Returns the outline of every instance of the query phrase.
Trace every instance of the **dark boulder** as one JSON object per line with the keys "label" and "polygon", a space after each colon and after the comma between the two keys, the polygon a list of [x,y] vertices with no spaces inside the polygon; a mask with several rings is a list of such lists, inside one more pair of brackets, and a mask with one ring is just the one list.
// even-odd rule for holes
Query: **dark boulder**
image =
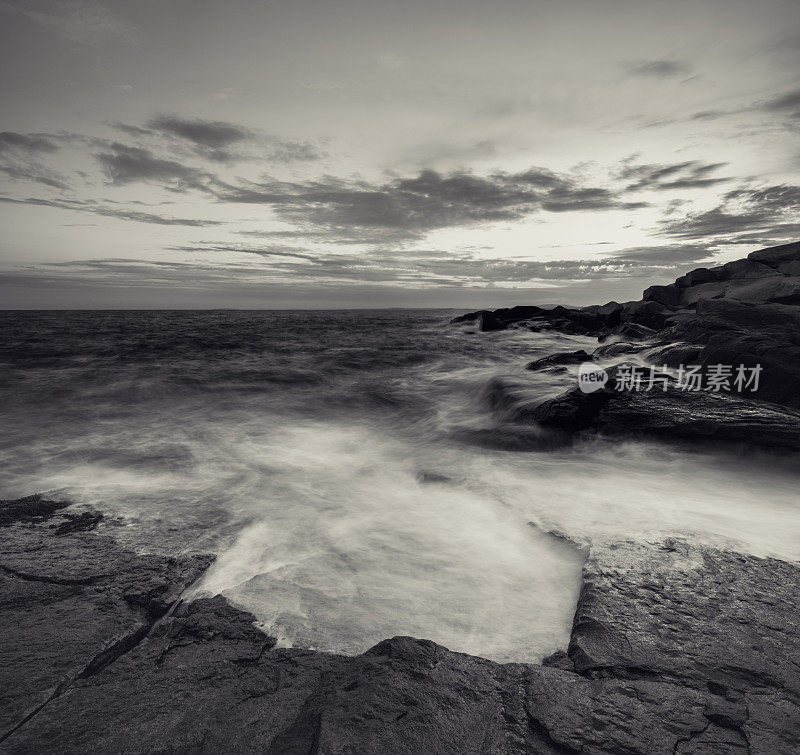
{"label": "dark boulder", "polygon": [[756,279],[780,275],[780,273],[766,265],[751,259],[742,259],[726,263],[715,269],[718,273],[718,280],[724,281],[750,279]]}
{"label": "dark boulder", "polygon": [[69,506],[69,502],[50,500],[39,494],[35,494],[20,499],[0,501],[0,528],[19,522],[33,523],[46,521],[50,519],[59,511]]}
{"label": "dark boulder", "polygon": [[618,390],[621,386],[617,381],[620,370],[629,365],[618,365],[608,371],[609,380],[604,390],[586,394],[576,387],[533,407],[518,406],[517,411],[529,421],[534,421],[543,427],[573,432],[589,429],[606,434],[643,434],[664,437],[742,443],[800,451],[800,412],[764,402],[759,402],[729,394],[689,390],[678,387],[666,376],[657,375],[653,387],[648,390],[649,370],[645,371],[640,390]]}
{"label": "dark boulder", "polygon": [[664,305],[676,307],[682,305],[682,299],[683,289],[674,284],[667,285],[657,285],[651,286],[644,291],[642,299],[646,301],[654,301]]}
{"label": "dark boulder", "polygon": [[635,322],[627,322],[614,328],[602,331],[597,338],[600,343],[605,343],[611,340],[631,340],[638,341],[650,339],[657,335],[657,331],[654,329]]}
{"label": "dark boulder", "polygon": [[613,327],[618,325],[621,321],[621,316],[623,309],[623,305],[615,301],[612,301],[598,307],[594,315],[603,322],[608,327]]}
{"label": "dark boulder", "polygon": [[656,330],[660,330],[665,326],[667,317],[674,313],[674,308],[659,303],[654,301],[642,301],[628,303],[624,305],[621,315],[622,322],[631,322],[642,325]]}
{"label": "dark boulder", "polygon": [[535,371],[559,365],[568,365],[579,364],[586,361],[591,361],[592,356],[584,350],[577,350],[573,352],[560,352],[531,362],[526,365],[527,370]]}
{"label": "dark boulder", "polygon": [[450,324],[471,323],[478,323],[482,332],[504,330],[510,327],[526,327],[535,331],[551,329],[571,334],[584,335],[596,335],[604,326],[604,322],[589,311],[559,306],[549,309],[531,305],[499,309],[492,311],[483,310],[462,315],[452,319]]}
{"label": "dark boulder", "polygon": [[704,267],[693,270],[676,279],[675,285],[682,288],[685,288],[707,283],[716,282],[719,280],[718,275],[715,271],[717,269],[711,269]]}
{"label": "dark boulder", "polygon": [[597,430],[604,433],[644,434],[668,437],[741,443],[800,451],[800,412],[765,403],[751,401],[730,395],[671,388],[666,393],[658,389],[651,391],[617,392],[602,406],[594,423]]}
{"label": "dark boulder", "polygon": [[480,311],[472,312],[452,318],[449,322],[450,324],[473,323],[477,322],[482,315],[488,313],[488,310],[482,310]]}
{"label": "dark boulder", "polygon": [[[699,351],[692,362],[704,365],[724,364],[736,368],[741,364],[749,368],[761,367],[759,387],[753,398],[800,408],[800,307],[773,303],[751,303],[728,299],[701,301],[698,306],[697,315],[673,326],[669,332],[670,337],[699,347]],[[649,358],[658,363],[658,357],[652,353]]]}
{"label": "dark boulder", "polygon": [[613,342],[603,344],[597,347],[592,355],[592,359],[614,357],[627,354],[637,353],[651,348],[651,344],[644,344],[640,343],[636,344],[627,342]]}
{"label": "dark boulder", "polygon": [[800,260],[796,260],[778,264],[775,269],[782,274],[789,276],[800,276]]}
{"label": "dark boulder", "polygon": [[703,347],[685,343],[678,343],[659,348],[650,352],[647,356],[648,361],[656,365],[677,368],[682,365],[686,366],[689,365],[699,364]]}
{"label": "dark boulder", "polygon": [[752,252],[748,255],[747,259],[759,262],[768,265],[776,265],[782,263],[796,261],[800,260],[800,241],[768,248]]}
{"label": "dark boulder", "polygon": [[507,329],[507,324],[501,321],[491,313],[485,313],[480,316],[479,325],[479,330],[482,332],[489,332],[503,330]]}
{"label": "dark boulder", "polygon": [[778,275],[771,277],[766,277],[753,280],[731,281],[725,293],[726,297],[747,301],[760,302],[770,302],[788,304],[800,304],[800,277]]}
{"label": "dark boulder", "polygon": [[758,330],[762,332],[778,329],[786,331],[786,335],[800,330],[800,306],[786,305],[775,303],[764,303],[746,302],[730,299],[712,299],[699,302],[697,309],[697,316],[701,318],[718,318],[739,327]]}

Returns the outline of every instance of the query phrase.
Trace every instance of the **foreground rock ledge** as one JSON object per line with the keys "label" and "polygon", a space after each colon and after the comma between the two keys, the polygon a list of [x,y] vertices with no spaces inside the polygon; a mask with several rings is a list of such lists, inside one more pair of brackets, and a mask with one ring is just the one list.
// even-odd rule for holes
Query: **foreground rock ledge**
{"label": "foreground rock ledge", "polygon": [[800,568],[793,564],[690,545],[684,542],[618,543],[591,549],[569,647],[540,665],[502,664],[450,651],[430,641],[401,637],[385,640],[359,657],[346,657],[299,649],[274,649],[274,640],[253,626],[253,616],[235,608],[220,597],[175,604],[181,591],[208,565],[209,558],[172,559],[135,555],[93,532],[67,531],[51,519],[58,514],[38,497],[29,498],[43,514],[18,518],[0,529],[4,586],[0,616],[4,641],[1,646],[3,753],[71,752],[464,753],[794,753],[800,750],[800,675],[796,602],[800,589]]}

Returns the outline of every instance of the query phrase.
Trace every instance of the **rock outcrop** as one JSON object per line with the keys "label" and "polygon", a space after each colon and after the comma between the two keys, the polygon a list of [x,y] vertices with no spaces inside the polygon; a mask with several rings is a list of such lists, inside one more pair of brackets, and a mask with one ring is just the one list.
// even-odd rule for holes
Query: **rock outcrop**
{"label": "rock outcrop", "polygon": [[0,504],[0,584],[0,613],[3,639],[0,654],[0,739],[6,737],[79,680],[93,677],[116,658],[137,644],[178,599],[182,591],[203,573],[211,561],[210,557],[169,558],[137,555],[120,548],[113,539],[64,525],[75,520],[55,514],[69,504],[34,496]]}
{"label": "rock outcrop", "polygon": [[[501,420],[573,432],[588,429],[609,433],[630,432],[699,439],[741,442],[798,450],[800,431],[800,246],[799,242],[753,252],[746,258],[710,268],[699,268],[679,277],[673,285],[648,287],[641,301],[582,308],[581,313],[602,320],[607,327],[592,332],[601,344],[591,355],[583,351],[553,354],[526,365],[528,370],[554,370],[568,364],[638,353],[654,366],[669,368],[697,365],[705,376],[717,366],[759,371],[757,390],[745,393],[740,390],[714,394],[676,390],[614,395],[608,391],[588,398],[575,389],[554,398],[536,394],[532,385],[525,401],[517,401],[513,412],[506,412]],[[494,312],[501,319],[515,313],[529,315],[546,311],[535,307],[518,307]]]}
{"label": "rock outcrop", "polygon": [[605,389],[586,394],[576,387],[545,401],[518,401],[512,420],[519,422],[534,422],[544,427],[573,433],[588,430],[606,434],[640,434],[696,440],[741,443],[800,451],[800,411],[717,393],[684,390],[675,386],[668,376],[655,373],[656,385],[652,390],[615,390],[615,371],[627,366],[622,363],[610,371],[610,380]]}
{"label": "rock outcrop", "polygon": [[671,540],[661,544],[624,542],[593,546],[586,564],[569,647],[539,665],[496,662],[454,652],[423,638],[397,637],[383,641],[360,656],[346,657],[308,650],[280,648],[253,624],[254,617],[218,597],[175,604],[176,596],[208,560],[136,556],[93,533],[56,534],[45,522],[9,526],[5,543],[24,542],[5,568],[6,592],[24,600],[35,621],[23,621],[14,600],[5,599],[0,614],[4,639],[0,652],[3,681],[4,753],[204,752],[331,753],[743,753],[787,755],[800,747],[796,597],[800,590],[800,567]]}
{"label": "rock outcrop", "polygon": [[643,300],[677,308],[695,305],[700,299],[729,298],[745,301],[768,302],[788,304],[800,304],[800,277],[797,263],[800,259],[800,242],[752,252],[746,259],[733,261],[713,268],[700,268],[679,277],[673,284],[649,287],[643,294]]}

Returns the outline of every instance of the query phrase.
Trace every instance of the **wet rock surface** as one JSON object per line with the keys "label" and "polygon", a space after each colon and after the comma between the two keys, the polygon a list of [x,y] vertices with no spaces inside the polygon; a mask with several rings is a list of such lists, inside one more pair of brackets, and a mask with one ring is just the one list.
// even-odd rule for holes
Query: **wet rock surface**
{"label": "wet rock surface", "polygon": [[[43,706],[60,695],[77,679],[90,677],[143,638],[155,622],[175,602],[183,590],[203,573],[212,560],[208,557],[171,558],[137,555],[120,548],[113,539],[63,525],[74,521],[67,518],[58,525],[52,515],[69,504],[59,501],[57,507],[39,495],[24,499],[0,502],[0,509],[8,525],[0,529],[0,616],[3,637],[0,664],[0,738],[6,737]],[[32,505],[39,514],[34,523],[31,518]]]}
{"label": "wet rock surface", "polygon": [[[550,354],[526,365],[528,370],[553,372],[569,364],[639,354],[657,369],[696,366],[704,377],[722,366],[732,377],[721,392],[679,390],[673,385],[664,391],[604,392],[588,397],[573,388],[555,397],[515,387],[513,401],[496,396],[491,408],[514,406],[500,417],[503,422],[532,424],[569,433],[588,430],[610,433],[645,433],[662,436],[745,443],[800,451],[800,295],[800,242],[752,252],[747,258],[710,268],[699,268],[679,277],[674,284],[648,287],[641,301],[586,307],[579,312],[603,322],[605,327],[583,333],[596,335],[600,344],[590,356],[586,351]],[[493,312],[500,319],[526,315],[529,323],[547,313],[548,317],[560,308],[516,307]],[[739,369],[758,372],[758,384],[746,391],[743,383],[735,390],[734,377]]]}
{"label": "wet rock surface", "polygon": [[[0,615],[6,640],[0,648],[3,672],[20,667],[19,680],[39,680],[37,701],[7,677],[2,705],[7,735],[0,748],[9,753],[71,752],[464,753],[792,753],[798,746],[798,632],[794,603],[800,588],[800,569],[795,565],[671,541],[663,543],[615,543],[591,548],[569,647],[540,665],[495,662],[454,652],[425,639],[389,638],[358,657],[346,657],[306,650],[280,648],[253,624],[254,617],[217,596],[181,603],[152,622],[134,610],[157,604],[161,612],[209,560],[176,561],[157,556],[136,556],[94,533],[57,534],[43,523],[9,527],[5,532],[23,543],[12,568],[37,580],[5,573],[6,579],[37,587],[37,594],[19,594],[39,621],[21,626],[13,605],[5,601]],[[120,636],[141,625],[141,636],[101,664],[91,665]],[[54,565],[60,566],[59,582],[50,582]],[[62,679],[59,693],[46,695]]]}
{"label": "wet rock surface", "polygon": [[592,356],[582,349],[571,352],[560,352],[534,361],[525,366],[527,370],[536,371],[556,366],[579,364],[586,361],[591,361]]}
{"label": "wet rock surface", "polygon": [[[714,393],[689,391],[675,387],[667,381],[665,390],[661,384],[652,390],[630,391],[609,389],[586,394],[578,388],[571,389],[556,397],[539,403],[520,404],[517,408],[517,421],[535,422],[544,427],[570,432],[591,430],[607,434],[640,434],[741,443],[800,451],[800,412],[775,405]],[[613,373],[609,386],[613,384]]]}

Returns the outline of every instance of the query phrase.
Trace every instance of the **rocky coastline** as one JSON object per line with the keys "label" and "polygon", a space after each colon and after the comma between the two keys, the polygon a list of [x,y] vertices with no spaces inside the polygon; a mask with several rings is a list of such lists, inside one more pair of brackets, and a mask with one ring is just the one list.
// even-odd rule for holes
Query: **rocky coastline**
{"label": "rocky coastline", "polygon": [[135,555],[90,528],[61,528],[72,520],[67,505],[36,496],[3,503],[1,578],[2,751],[9,753],[71,752],[468,753],[794,753],[800,748],[800,680],[796,602],[800,589],[800,566],[694,545],[681,541],[595,543],[588,554],[569,646],[538,665],[496,662],[450,651],[426,639],[394,636],[356,657],[280,647],[253,624],[254,617],[218,597],[187,600],[180,597],[214,559],[207,557],[171,558]]}
{"label": "rocky coastline", "polygon": [[[539,664],[501,663],[448,650],[427,639],[393,637],[354,657],[280,646],[255,625],[255,617],[220,597],[192,597],[190,590],[214,560],[212,556],[168,557],[133,553],[102,533],[102,512],[73,512],[68,503],[36,495],[0,503],[0,629],[0,753],[135,753],[746,753],[777,755],[800,752],[799,565],[679,540],[594,542],[587,551],[569,645]],[[570,370],[587,361],[605,365],[612,378],[631,355],[668,367],[690,360],[706,368],[717,363],[763,365],[763,390],[747,396],[679,391],[666,376],[664,390],[644,393],[583,392],[574,387],[553,398],[535,400],[513,383],[498,381],[491,387],[491,403],[506,423],[542,427],[567,441],[584,433],[637,434],[769,447],[792,454],[800,445],[800,242],[754,253],[744,260],[688,273],[669,286],[651,286],[640,301],[581,308],[519,307],[461,315],[455,322],[484,331],[551,329],[598,339],[597,350],[553,354],[529,364],[529,372]]]}
{"label": "rocky coastline", "polygon": [[[598,345],[592,353],[582,350],[552,354],[527,365],[529,370],[567,371],[567,366],[593,361],[604,367],[611,378],[603,390],[589,394],[580,391],[575,383],[562,394],[545,400],[530,396],[521,383],[494,381],[489,402],[500,409],[500,419],[507,424],[531,424],[571,436],[588,432],[607,435],[638,434],[769,447],[793,452],[800,449],[800,242],[785,245],[757,251],[742,259],[712,268],[699,268],[679,277],[672,285],[646,288],[642,300],[578,308],[519,307],[470,313],[454,318],[453,323],[476,327],[482,332],[512,329],[545,330],[597,338]],[[759,371],[758,391],[682,391],[667,371],[686,365],[695,365],[704,376],[717,365]],[[633,354],[654,368],[665,370],[663,387],[652,391],[615,391],[615,375],[628,365]]]}

